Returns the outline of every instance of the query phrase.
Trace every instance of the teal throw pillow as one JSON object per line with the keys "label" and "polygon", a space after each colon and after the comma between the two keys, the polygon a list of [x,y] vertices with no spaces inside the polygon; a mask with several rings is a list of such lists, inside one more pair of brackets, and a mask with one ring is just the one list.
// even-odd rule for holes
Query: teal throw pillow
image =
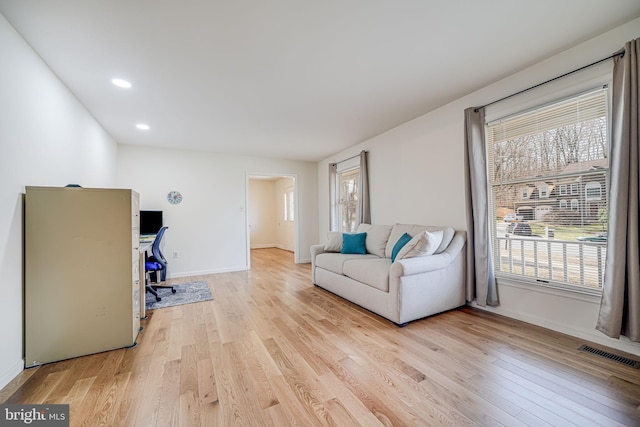
{"label": "teal throw pillow", "polygon": [[400,251],[412,238],[411,236],[406,233],[404,233],[398,240],[394,246],[392,252],[391,261],[394,262],[397,256]]}
{"label": "teal throw pillow", "polygon": [[361,254],[365,255],[367,253],[365,244],[366,238],[366,233],[359,233],[355,234],[343,233],[343,244],[341,254]]}

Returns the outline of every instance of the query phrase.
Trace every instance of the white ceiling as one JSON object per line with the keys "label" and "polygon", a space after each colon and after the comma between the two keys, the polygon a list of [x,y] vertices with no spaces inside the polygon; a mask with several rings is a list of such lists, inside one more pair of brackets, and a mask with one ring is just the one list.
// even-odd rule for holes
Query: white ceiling
{"label": "white ceiling", "polygon": [[[640,15],[640,0],[466,0],[179,0],[0,0],[0,11],[102,125],[120,143],[316,161],[390,129]],[[114,76],[132,81],[133,89],[118,89],[109,82]],[[149,123],[150,131],[136,130],[135,123]]]}

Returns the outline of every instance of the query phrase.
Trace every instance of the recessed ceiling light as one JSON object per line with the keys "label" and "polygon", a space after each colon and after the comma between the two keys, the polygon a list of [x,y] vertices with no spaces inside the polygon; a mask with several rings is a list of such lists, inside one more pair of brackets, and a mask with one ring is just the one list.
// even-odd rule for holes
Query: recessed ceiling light
{"label": "recessed ceiling light", "polygon": [[113,80],[112,78],[112,83],[117,86],[123,88],[131,88],[132,86],[132,84],[126,80],[114,78]]}
{"label": "recessed ceiling light", "polygon": [[150,129],[149,125],[145,124],[137,124],[136,127],[141,130],[148,130]]}

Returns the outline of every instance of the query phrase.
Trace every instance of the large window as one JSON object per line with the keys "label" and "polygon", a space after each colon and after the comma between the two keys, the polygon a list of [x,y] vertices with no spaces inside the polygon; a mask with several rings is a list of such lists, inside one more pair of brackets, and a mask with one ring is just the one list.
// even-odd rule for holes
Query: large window
{"label": "large window", "polygon": [[[496,275],[516,275],[523,279],[567,288],[584,290],[601,288],[606,251],[608,154],[608,130],[607,89],[599,89],[489,123],[487,133],[491,206],[494,220],[492,228]],[[511,222],[512,218],[527,224],[518,225]]]}
{"label": "large window", "polygon": [[355,232],[360,223],[370,223],[371,219],[369,199],[368,170],[367,151],[361,151],[359,155],[353,156],[336,163],[329,163],[329,187],[330,215],[329,222],[330,230],[351,233]]}
{"label": "large window", "polygon": [[355,232],[357,225],[356,217],[357,211],[358,184],[360,168],[356,167],[338,173],[338,195],[339,199],[338,208],[338,222],[341,228],[339,231],[348,232]]}

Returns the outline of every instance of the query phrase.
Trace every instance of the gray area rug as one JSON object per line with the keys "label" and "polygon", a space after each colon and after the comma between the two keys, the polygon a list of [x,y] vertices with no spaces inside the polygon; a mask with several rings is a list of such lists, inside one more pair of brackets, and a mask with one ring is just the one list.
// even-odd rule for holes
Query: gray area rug
{"label": "gray area rug", "polygon": [[176,293],[172,293],[170,288],[158,288],[157,292],[161,298],[161,302],[157,302],[155,297],[151,293],[146,292],[146,311],[157,309],[186,304],[205,301],[214,299],[211,291],[207,282],[202,281],[183,284],[175,285]]}

